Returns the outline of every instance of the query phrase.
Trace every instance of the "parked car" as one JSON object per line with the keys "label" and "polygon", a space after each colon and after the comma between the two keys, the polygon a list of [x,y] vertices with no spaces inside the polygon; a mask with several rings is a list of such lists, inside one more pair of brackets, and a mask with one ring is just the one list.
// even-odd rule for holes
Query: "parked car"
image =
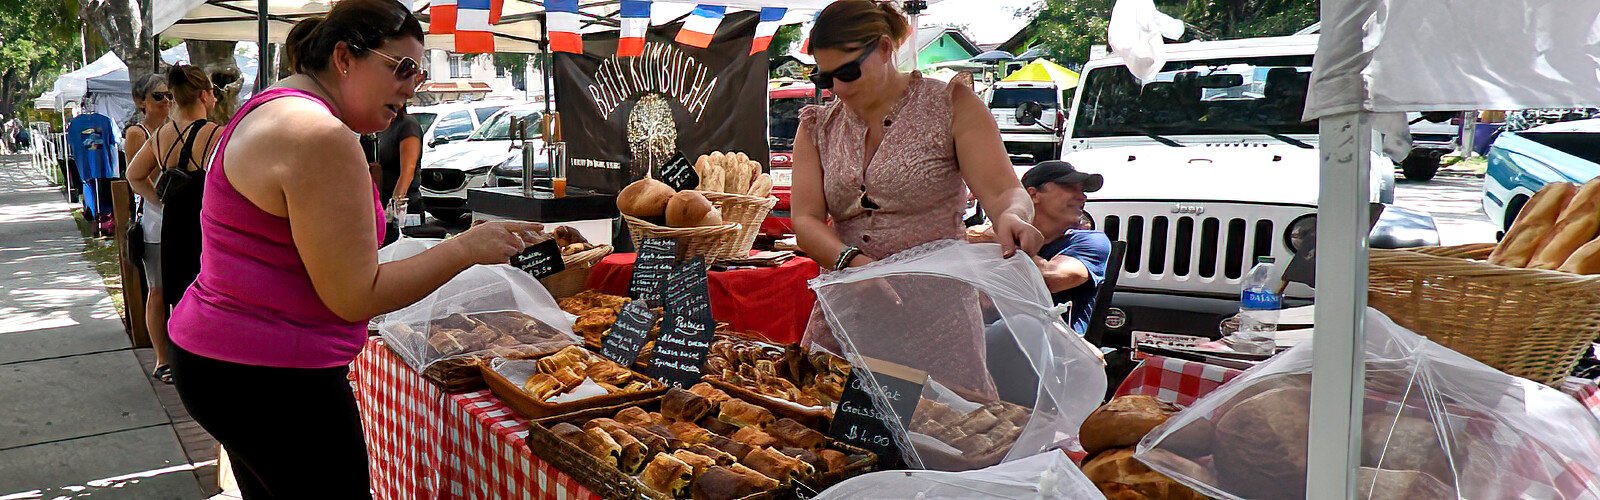
{"label": "parked car", "polygon": [[1551,182],[1586,182],[1600,175],[1600,119],[1582,120],[1549,124],[1514,132],[1502,132],[1491,145],[1488,156],[1482,201],[1484,211],[1503,236],[1525,204],[1539,189]]}
{"label": "parked car", "polygon": [[[1053,83],[1041,82],[1010,82],[1000,81],[989,90],[988,106],[998,125],[1005,148],[1013,157],[1014,162],[1030,164],[1057,157],[1060,153],[1063,126],[1066,114],[1062,112],[1068,99],[1068,89],[1061,89]],[[1017,108],[1024,103],[1034,103],[1039,107],[1041,115],[1029,123],[1019,123],[1017,119]]]}
{"label": "parked car", "polygon": [[[1241,279],[1258,257],[1271,256],[1281,265],[1288,263],[1315,228],[1319,180],[1318,124],[1302,118],[1318,38],[1314,35],[1175,44],[1166,45],[1168,62],[1155,77],[1141,84],[1116,56],[1093,60],[1086,65],[1065,130],[1063,159],[1086,171],[1104,175],[1104,189],[1091,195],[1085,208],[1098,229],[1128,246],[1105,326],[1108,338],[1123,343],[1136,331],[1218,338],[1220,321],[1237,312]],[[1371,233],[1371,246],[1385,248],[1437,244],[1438,235],[1431,216],[1389,206]],[[1373,202],[1393,202],[1394,169],[1373,168],[1369,193]],[[1314,298],[1311,287],[1291,283],[1285,291],[1285,306],[1308,304]],[[1373,165],[1393,164],[1374,152]]]}
{"label": "parked car", "polygon": [[[772,195],[778,198],[777,204],[762,225],[761,231],[764,236],[781,237],[794,233],[790,219],[790,197],[792,182],[792,156],[794,148],[794,140],[798,128],[800,109],[817,101],[816,88],[810,84],[797,84],[769,90],[769,146],[770,152],[769,173],[773,179]],[[824,90],[820,98],[825,102],[833,98],[831,92]]]}
{"label": "parked car", "polygon": [[[421,194],[428,213],[438,219],[455,222],[465,218],[471,213],[467,203],[467,189],[490,186],[490,170],[505,163],[510,158],[520,156],[521,143],[512,139],[512,119],[528,124],[529,131],[537,140],[543,105],[521,104],[506,107],[493,114],[464,140],[448,144],[440,144],[435,151],[434,161],[421,169]],[[535,145],[542,148],[542,141],[536,141]]]}
{"label": "parked car", "polygon": [[464,140],[493,114],[503,108],[516,102],[507,98],[468,102],[457,102],[425,106],[408,107],[408,113],[421,124],[423,151],[420,164],[425,165],[439,158],[433,153],[438,146],[452,142]]}

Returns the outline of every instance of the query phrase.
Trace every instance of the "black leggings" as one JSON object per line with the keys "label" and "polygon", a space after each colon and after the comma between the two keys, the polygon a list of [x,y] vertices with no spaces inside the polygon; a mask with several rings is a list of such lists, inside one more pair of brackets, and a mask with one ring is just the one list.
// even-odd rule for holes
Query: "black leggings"
{"label": "black leggings", "polygon": [[368,460],[357,405],[347,377],[348,367],[309,369],[260,367],[217,360],[187,352],[175,344],[169,346],[175,385],[189,414],[225,448],[244,499],[370,498]]}

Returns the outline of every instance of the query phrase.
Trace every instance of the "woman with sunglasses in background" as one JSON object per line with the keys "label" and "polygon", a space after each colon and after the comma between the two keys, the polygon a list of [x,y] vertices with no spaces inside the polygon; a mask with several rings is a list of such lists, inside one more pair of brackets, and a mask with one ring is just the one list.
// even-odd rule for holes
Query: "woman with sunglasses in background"
{"label": "woman with sunglasses in background", "polygon": [[[819,70],[809,78],[821,89],[830,89],[838,99],[828,105],[803,108],[795,144],[791,218],[802,250],[834,270],[864,265],[931,241],[963,238],[965,226],[962,222],[969,187],[991,214],[998,240],[1006,257],[1018,250],[1034,253],[1045,240],[1032,225],[1032,203],[1013,170],[987,106],[968,88],[927,78],[916,72],[902,73],[896,68],[895,53],[911,32],[908,20],[889,2],[841,0],[820,11],[808,39]],[[904,347],[908,359],[930,359],[944,349],[982,349],[981,330],[953,327],[951,331],[930,333],[930,341]],[[891,293],[929,303],[950,303],[950,318],[930,318],[941,324],[960,325],[970,319],[962,303],[971,303],[975,315],[977,299],[931,287],[905,290],[898,286]],[[970,390],[991,394],[994,387],[981,376],[982,365],[956,367]],[[833,341],[820,314],[814,310],[806,341],[830,348]],[[929,317],[912,324],[927,324]]]}
{"label": "woman with sunglasses in background", "polygon": [[[166,350],[167,339],[166,326],[168,311],[161,280],[160,251],[161,212],[158,201],[152,198],[147,200],[141,195],[139,222],[143,242],[128,242],[143,245],[141,260],[146,288],[145,305],[145,320],[149,339],[156,356],[156,366],[151,376],[168,384],[172,381]],[[125,129],[124,156],[131,162],[149,141],[151,131],[159,129],[168,122],[173,97],[162,75],[151,74],[143,77],[133,86],[133,97],[140,119]]]}
{"label": "woman with sunglasses in background", "polygon": [[370,495],[367,452],[347,369],[366,341],[369,318],[416,302],[474,264],[503,264],[538,238],[539,224],[495,222],[477,226],[411,258],[379,265],[376,253],[384,231],[384,212],[357,135],[383,130],[415,92],[422,76],[416,61],[423,57],[423,28],[404,4],[390,0],[343,0],[333,4],[326,17],[301,20],[289,33],[285,46],[295,74],[249,99],[231,120],[210,163],[202,223],[203,251],[200,276],[173,314],[170,326],[176,386],[187,410],[227,450],[245,498],[365,498]]}
{"label": "woman with sunglasses in background", "polygon": [[170,120],[150,129],[149,138],[130,163],[127,174],[131,188],[143,198],[148,214],[153,213],[157,222],[146,230],[147,235],[157,235],[156,251],[146,250],[154,265],[147,265],[147,274],[152,276],[152,290],[147,301],[152,346],[157,353],[157,367],[152,375],[166,383],[174,383],[174,376],[169,366],[170,354],[167,323],[168,305],[177,301],[198,273],[200,264],[200,210],[205,172],[204,161],[217,144],[220,127],[206,119],[217,104],[216,94],[209,78],[197,67],[190,65],[173,65],[166,73],[166,84],[177,107]]}

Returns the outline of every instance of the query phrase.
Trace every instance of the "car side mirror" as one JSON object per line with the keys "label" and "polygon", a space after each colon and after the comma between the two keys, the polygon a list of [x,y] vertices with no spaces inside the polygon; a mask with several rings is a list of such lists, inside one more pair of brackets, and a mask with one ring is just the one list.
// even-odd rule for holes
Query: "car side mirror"
{"label": "car side mirror", "polygon": [[429,147],[436,147],[443,144],[450,142],[450,139],[446,137],[437,137],[429,143]]}
{"label": "car side mirror", "polygon": [[1043,110],[1043,106],[1037,102],[1031,101],[1027,101],[1019,104],[1015,110],[1014,118],[1017,123],[1024,126],[1031,126],[1037,124],[1042,116]]}

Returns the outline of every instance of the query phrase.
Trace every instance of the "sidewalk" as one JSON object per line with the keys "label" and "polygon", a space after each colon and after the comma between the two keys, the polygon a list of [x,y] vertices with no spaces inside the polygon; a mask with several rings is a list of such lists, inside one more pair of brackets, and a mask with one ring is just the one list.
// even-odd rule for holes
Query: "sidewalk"
{"label": "sidewalk", "polygon": [[47,185],[29,166],[25,155],[0,156],[0,500],[89,496],[112,498],[202,499],[216,493],[216,444],[184,413],[174,390],[147,377],[153,356],[148,349],[133,350],[102,280],[83,256],[84,242],[71,216],[72,207],[58,189]]}

